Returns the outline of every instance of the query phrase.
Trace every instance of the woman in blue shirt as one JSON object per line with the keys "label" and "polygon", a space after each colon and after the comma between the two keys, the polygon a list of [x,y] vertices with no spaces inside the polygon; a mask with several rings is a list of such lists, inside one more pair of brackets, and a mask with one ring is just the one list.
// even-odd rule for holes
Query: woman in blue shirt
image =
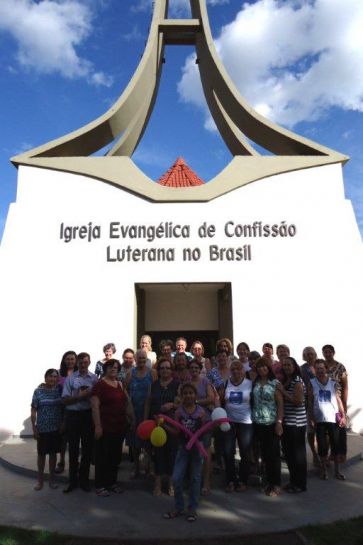
{"label": "woman in blue shirt", "polygon": [[55,489],[57,486],[54,481],[55,468],[56,464],[56,454],[61,450],[61,443],[60,428],[62,421],[61,389],[58,383],[59,374],[56,369],[48,369],[45,374],[45,383],[36,388],[33,395],[31,406],[31,419],[33,431],[33,436],[37,443],[37,447],[38,483],[34,488],[37,492],[43,488],[45,463],[46,455],[49,454],[49,487]]}

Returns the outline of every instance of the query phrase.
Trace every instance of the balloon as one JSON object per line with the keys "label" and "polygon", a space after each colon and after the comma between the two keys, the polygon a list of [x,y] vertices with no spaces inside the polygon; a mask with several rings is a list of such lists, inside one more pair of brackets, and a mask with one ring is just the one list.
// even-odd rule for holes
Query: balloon
{"label": "balloon", "polygon": [[167,435],[165,431],[162,427],[158,426],[153,429],[153,430],[150,437],[151,444],[155,447],[161,447],[166,443],[167,439]]}
{"label": "balloon", "polygon": [[[227,414],[224,408],[219,407],[214,409],[211,415],[211,417],[213,421],[225,418],[227,418]],[[227,422],[223,422],[220,426],[221,431],[226,432],[230,430],[230,424]]]}
{"label": "balloon", "polygon": [[[192,435],[191,431],[184,426],[179,422],[174,420],[166,415],[159,415],[158,418],[163,418],[167,422],[171,424],[186,434],[190,438],[186,446],[187,450],[189,450],[195,445],[198,449],[202,456],[207,459],[208,455],[206,450],[203,445],[199,440],[199,437],[207,431],[212,428],[217,424],[219,424],[230,427],[228,418],[226,416],[226,411],[221,408],[217,408],[217,410],[222,411],[222,417],[218,417],[219,413],[217,411],[217,417],[219,418],[214,418],[214,421],[209,421],[202,426],[198,431],[193,434]],[[212,415],[213,418],[213,412]]]}
{"label": "balloon", "polygon": [[230,422],[225,422],[220,425],[220,430],[224,432],[230,431],[231,427],[229,423]]}
{"label": "balloon", "polygon": [[199,437],[208,431],[212,428],[217,424],[221,424],[221,429],[223,425],[228,426],[230,427],[229,423],[228,418],[220,418],[218,419],[213,421],[211,420],[204,424],[198,431],[194,433],[188,442],[186,446],[187,450],[190,450],[195,443],[198,448]]}
{"label": "balloon", "polygon": [[221,408],[222,407],[218,407],[214,409],[211,414],[212,421],[227,417],[227,413],[226,413],[225,409]]}
{"label": "balloon", "polygon": [[[193,438],[193,435],[190,430],[177,421],[166,415],[162,414],[161,413],[158,417],[164,418],[163,419],[167,422],[183,432],[184,433],[190,438]],[[208,458],[208,454],[204,447],[200,442],[199,440],[196,440],[196,445],[202,456],[206,459]]]}
{"label": "balloon", "polygon": [[150,439],[151,434],[154,429],[156,426],[156,424],[154,420],[145,420],[138,425],[136,432],[138,437],[142,440],[146,440]]}

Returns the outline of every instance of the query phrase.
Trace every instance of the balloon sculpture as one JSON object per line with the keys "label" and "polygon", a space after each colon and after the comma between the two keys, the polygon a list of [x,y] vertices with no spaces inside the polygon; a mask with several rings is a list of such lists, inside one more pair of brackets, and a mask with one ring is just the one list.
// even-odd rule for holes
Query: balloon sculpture
{"label": "balloon sculpture", "polygon": [[215,408],[211,415],[211,420],[204,424],[198,431],[193,434],[189,429],[177,421],[165,415],[161,414],[157,416],[158,424],[157,426],[154,420],[145,420],[139,424],[136,431],[139,438],[143,440],[150,440],[152,445],[155,447],[160,447],[164,446],[167,440],[167,435],[161,424],[165,421],[177,428],[188,436],[189,440],[186,446],[187,450],[189,450],[195,445],[198,449],[204,458],[208,457],[207,451],[199,440],[199,438],[217,424],[222,431],[228,431],[230,427],[226,412],[223,408]]}
{"label": "balloon sculpture", "polygon": [[212,420],[206,423],[196,432],[194,434],[187,428],[179,422],[171,418],[166,415],[159,415],[159,417],[167,422],[177,428],[188,436],[189,440],[186,446],[186,449],[189,450],[195,445],[204,458],[207,459],[208,455],[206,450],[203,445],[199,440],[199,438],[217,424],[220,424],[221,431],[228,431],[230,427],[226,412],[223,408],[218,408],[213,411],[211,416]]}

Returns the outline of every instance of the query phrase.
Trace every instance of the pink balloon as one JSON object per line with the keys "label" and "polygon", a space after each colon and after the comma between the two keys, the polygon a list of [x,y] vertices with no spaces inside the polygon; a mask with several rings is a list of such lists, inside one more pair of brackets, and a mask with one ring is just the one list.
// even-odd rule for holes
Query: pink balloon
{"label": "pink balloon", "polygon": [[[164,420],[177,428],[187,435],[191,440],[194,436],[190,430],[184,426],[179,422],[166,415],[162,414],[161,414],[157,416],[159,417],[157,418],[164,418]],[[200,442],[198,439],[195,441],[195,445],[198,449],[203,457],[206,459],[208,458],[208,454],[204,447]]]}
{"label": "pink balloon", "polygon": [[193,446],[198,440],[200,436],[207,432],[210,429],[220,424],[227,422],[230,422],[228,418],[224,417],[224,418],[217,419],[212,421],[209,421],[202,426],[190,439],[186,446],[187,450],[190,450]]}

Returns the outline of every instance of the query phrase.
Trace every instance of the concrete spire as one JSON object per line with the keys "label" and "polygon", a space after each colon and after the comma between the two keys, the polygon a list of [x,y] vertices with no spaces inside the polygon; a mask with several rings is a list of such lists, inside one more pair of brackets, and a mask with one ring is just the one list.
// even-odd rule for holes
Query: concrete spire
{"label": "concrete spire", "polygon": [[[192,19],[168,19],[168,0],[155,0],[149,36],[142,59],[133,77],[120,97],[106,113],[76,131],[12,158],[14,165],[24,164],[49,168],[92,176],[106,182],[123,187],[156,201],[171,200],[184,200],[184,196],[175,192],[172,197],[160,192],[168,190],[156,184],[152,189],[147,185],[152,181],[138,169],[131,158],[141,139],[153,109],[157,95],[164,57],[164,46],[194,45],[197,53],[197,62],[204,91],[209,108],[218,129],[233,158],[230,164],[213,182],[223,181],[223,187],[212,189],[209,184],[200,187],[197,200],[208,200],[226,192],[226,176],[233,173],[234,183],[230,180],[228,184],[232,188],[275,174],[332,163],[344,163],[349,158],[337,152],[296,134],[271,122],[256,112],[241,96],[226,72],[215,49],[211,33],[205,0],[190,0]],[[275,157],[259,155],[248,141],[252,141],[273,153]],[[104,157],[88,157],[111,142],[112,146]]]}

